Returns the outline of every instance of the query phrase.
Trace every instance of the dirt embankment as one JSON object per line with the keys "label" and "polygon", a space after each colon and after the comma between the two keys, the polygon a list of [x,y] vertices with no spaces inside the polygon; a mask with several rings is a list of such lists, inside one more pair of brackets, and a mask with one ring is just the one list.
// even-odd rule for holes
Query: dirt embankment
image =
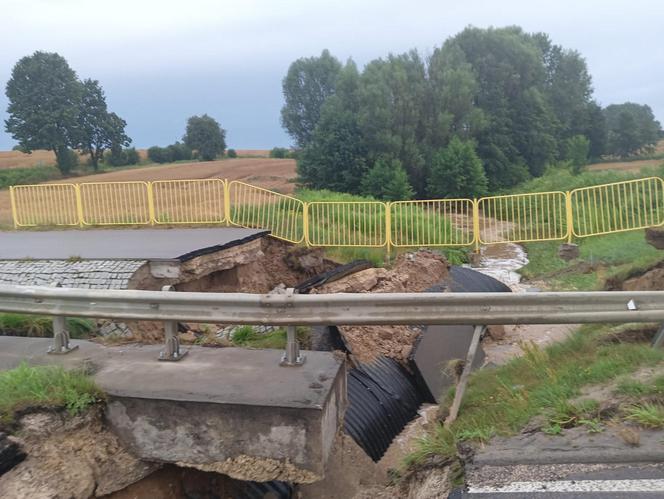
{"label": "dirt embankment", "polygon": [[72,418],[62,412],[46,411],[27,414],[19,419],[18,432],[21,437],[21,446],[27,454],[26,459],[0,477],[0,498],[19,498],[42,499],[59,497],[63,498],[84,499],[105,495],[121,489],[158,469],[160,465],[139,460],[128,452],[119,442],[116,436],[105,427],[102,419],[101,408],[97,407],[83,415]]}
{"label": "dirt embankment", "polygon": [[[381,293],[422,292],[445,279],[449,270],[449,263],[439,254],[424,249],[416,252],[401,254],[390,269],[374,268],[362,271],[318,288],[315,292],[320,293]],[[339,328],[354,357],[363,362],[371,361],[379,355],[384,355],[405,363],[410,355],[414,343],[420,333],[414,328],[406,326],[343,326]]]}

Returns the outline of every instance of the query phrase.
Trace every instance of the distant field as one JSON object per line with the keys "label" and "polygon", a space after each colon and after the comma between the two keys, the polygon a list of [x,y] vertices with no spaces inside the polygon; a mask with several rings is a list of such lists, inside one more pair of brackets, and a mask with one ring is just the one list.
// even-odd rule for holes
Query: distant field
{"label": "distant field", "polygon": [[664,159],[655,159],[653,160],[646,160],[619,162],[610,162],[593,164],[587,167],[587,170],[592,171],[614,170],[634,173],[638,172],[647,167],[656,167],[664,163]]}
{"label": "distant field", "polygon": [[[42,150],[38,150],[28,154],[23,153],[16,151],[0,151],[0,169],[23,168],[35,166],[46,166],[55,164],[55,155],[50,151]],[[235,151],[241,156],[260,157],[269,157],[269,150],[257,149],[239,149]],[[142,160],[147,159],[147,149],[137,149]],[[83,163],[88,160],[88,156],[81,156],[80,162]]]}
{"label": "distant field", "polygon": [[[140,181],[223,178],[243,181],[261,187],[283,193],[292,193],[295,185],[292,181],[296,176],[294,159],[244,158],[238,158],[207,162],[182,163],[163,165],[152,165],[141,168],[136,168],[84,176],[50,182],[48,183],[85,182]],[[11,218],[11,210],[8,190],[2,190],[0,194],[0,225],[12,223]]]}
{"label": "distant field", "polygon": [[[629,161],[617,162],[609,162],[592,164],[587,169],[590,171],[613,170],[636,173],[647,167],[657,167],[664,164],[664,159],[650,159],[648,160]],[[664,154],[664,140],[660,140],[655,149],[655,154]]]}

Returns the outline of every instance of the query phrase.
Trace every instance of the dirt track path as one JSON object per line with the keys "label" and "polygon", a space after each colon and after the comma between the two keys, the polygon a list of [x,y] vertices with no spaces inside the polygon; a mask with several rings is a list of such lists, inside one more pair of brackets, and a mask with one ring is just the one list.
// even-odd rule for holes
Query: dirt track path
{"label": "dirt track path", "polygon": [[[292,180],[296,177],[295,166],[295,161],[291,159],[249,158],[238,158],[207,162],[182,163],[121,170],[93,175],[82,176],[47,183],[59,183],[74,182],[78,183],[93,182],[146,181],[221,178],[242,181],[268,189],[288,194],[293,192],[295,185]],[[0,226],[12,224],[10,199],[8,190],[1,190],[0,195]]]}

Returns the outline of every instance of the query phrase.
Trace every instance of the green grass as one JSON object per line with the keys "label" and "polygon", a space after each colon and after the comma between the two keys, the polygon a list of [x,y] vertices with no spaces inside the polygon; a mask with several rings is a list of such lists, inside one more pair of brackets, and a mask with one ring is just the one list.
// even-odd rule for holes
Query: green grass
{"label": "green grass", "polygon": [[[643,231],[640,230],[579,239],[575,241],[579,245],[580,257],[577,261],[567,262],[559,258],[557,253],[560,242],[541,242],[524,244],[530,262],[519,271],[528,280],[544,279],[550,288],[556,290],[593,290],[603,288],[607,280],[622,281],[647,269],[664,259],[662,252],[647,244]],[[589,265],[579,265],[581,261]]]}
{"label": "green grass", "polygon": [[0,422],[11,423],[15,412],[24,408],[36,406],[42,407],[65,408],[72,414],[78,414],[91,405],[103,398],[103,394],[95,385],[90,377],[79,371],[66,371],[62,367],[48,366],[30,367],[23,362],[18,368],[0,372]]}
{"label": "green grass", "polygon": [[628,378],[620,380],[617,386],[616,391],[617,394],[626,395],[636,397],[654,395],[664,395],[664,376],[658,376],[651,383],[646,383]]}
{"label": "green grass", "polygon": [[[238,328],[234,333],[232,339],[233,345],[247,348],[268,349],[283,349],[286,345],[286,338],[287,334],[285,329],[281,328],[275,330],[267,333],[258,333],[252,326],[246,325]],[[301,346],[309,344],[310,333],[310,329],[303,327],[296,327],[296,333]]]}
{"label": "green grass", "polygon": [[[457,443],[464,440],[485,441],[491,435],[510,435],[520,431],[535,415],[543,415],[549,422],[548,431],[554,434],[571,425],[585,425],[591,430],[596,428],[596,402],[592,401],[574,405],[570,401],[579,395],[582,386],[605,382],[632,372],[640,367],[654,365],[664,360],[664,351],[651,348],[648,344],[626,343],[611,343],[601,340],[611,330],[606,326],[591,325],[582,327],[565,341],[540,349],[533,345],[524,345],[524,355],[496,368],[477,371],[472,375],[457,419],[448,429],[438,424],[418,442],[416,449],[406,460],[406,465],[416,465],[431,457],[438,456],[449,459],[455,455]],[[453,396],[452,390],[440,405],[449,406]]]}
{"label": "green grass", "polygon": [[635,404],[629,407],[626,411],[626,419],[646,428],[658,429],[664,427],[664,406],[647,402],[645,403]]}
{"label": "green grass", "polygon": [[14,185],[20,185],[37,184],[62,178],[62,176],[57,168],[53,166],[37,166],[28,168],[20,168],[0,169],[0,189],[7,188]]}
{"label": "green grass", "polygon": [[[49,337],[53,335],[52,321],[49,317],[41,316],[10,313],[0,313],[0,336]],[[66,321],[66,326],[72,338],[85,338],[90,336],[95,330],[95,324],[93,320],[78,318],[68,318]]]}
{"label": "green grass", "polygon": [[543,176],[534,178],[509,189],[505,194],[519,194],[537,192],[562,191],[570,191],[579,188],[642,178],[652,176],[664,176],[664,164],[658,168],[652,168],[646,169],[642,172],[627,172],[611,170],[599,171],[585,171],[578,174],[574,175],[569,168],[561,166],[550,167]]}

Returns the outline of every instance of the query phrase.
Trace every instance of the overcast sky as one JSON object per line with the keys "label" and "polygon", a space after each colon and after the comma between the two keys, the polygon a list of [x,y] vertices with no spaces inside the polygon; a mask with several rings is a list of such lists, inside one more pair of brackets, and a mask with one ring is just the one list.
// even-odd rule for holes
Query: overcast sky
{"label": "overcast sky", "polygon": [[10,149],[15,143],[4,131],[7,102],[3,88],[17,59],[38,50],[55,51],[64,56],[80,77],[99,79],[105,91],[110,109],[128,121],[128,132],[137,147],[169,144],[181,138],[188,115],[209,113],[226,128],[229,148],[267,148],[291,144],[279,123],[279,111],[282,105],[281,81],[290,63],[298,57],[316,55],[326,47],[342,61],[352,56],[359,65],[392,52],[399,53],[415,47],[426,55],[469,24],[477,27],[520,25],[527,31],[547,31],[554,42],[579,51],[585,56],[593,79],[596,99],[603,105],[628,101],[650,104],[660,122],[664,122],[664,0],[558,0],[554,2],[531,0],[465,0],[411,1],[219,0],[0,0],[0,123],[0,150]]}

